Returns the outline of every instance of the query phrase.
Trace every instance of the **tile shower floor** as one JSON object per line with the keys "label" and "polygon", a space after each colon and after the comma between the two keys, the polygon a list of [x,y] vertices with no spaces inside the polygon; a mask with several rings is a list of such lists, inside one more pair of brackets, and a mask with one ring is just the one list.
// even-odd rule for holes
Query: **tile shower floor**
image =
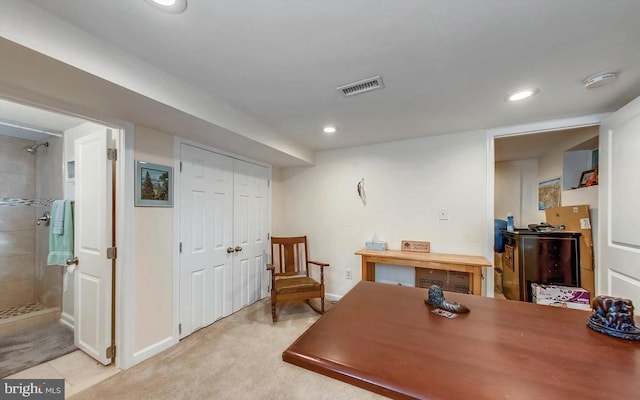
{"label": "tile shower floor", "polygon": [[0,319],[6,319],[23,315],[38,311],[44,310],[47,308],[39,303],[30,303],[25,305],[17,306],[4,309],[0,309]]}
{"label": "tile shower floor", "polygon": [[120,372],[121,370],[112,365],[108,366],[103,366],[80,350],[71,353],[39,365],[6,377],[6,379],[65,379],[65,399]]}

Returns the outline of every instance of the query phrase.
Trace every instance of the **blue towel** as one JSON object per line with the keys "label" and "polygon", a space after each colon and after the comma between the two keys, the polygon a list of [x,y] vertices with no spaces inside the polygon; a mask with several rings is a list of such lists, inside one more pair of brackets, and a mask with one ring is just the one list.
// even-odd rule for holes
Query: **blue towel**
{"label": "blue towel", "polygon": [[52,206],[52,210],[51,214],[53,226],[53,233],[58,234],[58,235],[63,234],[64,230],[64,213],[65,209],[64,204],[65,200],[55,200]]}
{"label": "blue towel", "polygon": [[53,224],[50,229],[49,240],[49,253],[47,259],[47,265],[66,265],[66,260],[74,258],[74,238],[73,213],[71,201],[66,200],[62,203],[58,203],[54,202],[52,209],[52,214],[56,215],[59,210],[55,209],[61,205],[64,207],[64,211],[63,234],[56,234],[54,230]]}

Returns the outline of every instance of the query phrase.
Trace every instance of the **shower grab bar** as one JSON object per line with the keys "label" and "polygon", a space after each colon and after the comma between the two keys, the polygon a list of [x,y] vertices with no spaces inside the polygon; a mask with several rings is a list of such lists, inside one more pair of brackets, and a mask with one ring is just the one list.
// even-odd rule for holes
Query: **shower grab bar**
{"label": "shower grab bar", "polygon": [[49,226],[50,224],[51,216],[49,212],[47,211],[45,211],[42,217],[38,218],[36,223],[39,225],[40,225],[43,221],[45,226]]}

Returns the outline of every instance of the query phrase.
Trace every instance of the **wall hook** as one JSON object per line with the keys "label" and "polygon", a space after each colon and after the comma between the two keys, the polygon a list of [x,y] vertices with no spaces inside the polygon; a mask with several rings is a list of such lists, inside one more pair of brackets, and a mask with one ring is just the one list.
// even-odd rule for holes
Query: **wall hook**
{"label": "wall hook", "polygon": [[366,205],[366,197],[364,187],[364,178],[363,178],[358,182],[357,187],[357,192],[364,205]]}

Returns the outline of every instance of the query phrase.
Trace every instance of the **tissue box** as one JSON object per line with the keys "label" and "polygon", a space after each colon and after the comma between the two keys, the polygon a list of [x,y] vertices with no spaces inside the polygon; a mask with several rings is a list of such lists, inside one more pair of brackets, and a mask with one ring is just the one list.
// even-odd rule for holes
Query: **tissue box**
{"label": "tissue box", "polygon": [[541,285],[543,284],[532,283],[532,302],[538,304],[550,305],[559,307],[586,310],[591,310],[590,299],[590,295],[587,290],[577,287],[570,287],[555,285]]}
{"label": "tissue box", "polygon": [[386,250],[386,246],[387,244],[386,242],[376,241],[368,241],[366,242],[365,243],[365,248],[371,250],[379,250],[383,251]]}

